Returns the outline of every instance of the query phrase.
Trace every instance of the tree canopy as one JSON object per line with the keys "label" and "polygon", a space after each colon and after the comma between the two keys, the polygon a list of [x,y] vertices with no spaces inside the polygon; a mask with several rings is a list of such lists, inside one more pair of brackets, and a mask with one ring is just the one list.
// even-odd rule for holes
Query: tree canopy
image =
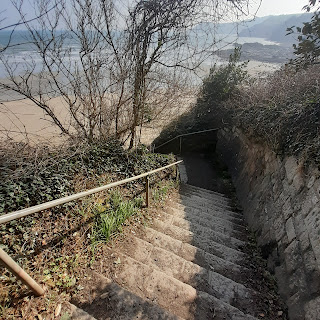
{"label": "tree canopy", "polygon": [[320,49],[320,14],[318,4],[320,4],[320,1],[314,0],[310,0],[308,5],[303,8],[309,12],[312,8],[316,7],[316,11],[312,17],[310,22],[305,22],[302,27],[291,27],[287,29],[288,34],[292,34],[296,33],[298,42],[297,44],[293,44],[294,52],[296,59],[291,60],[291,63],[299,67],[306,67],[313,64],[319,63]]}

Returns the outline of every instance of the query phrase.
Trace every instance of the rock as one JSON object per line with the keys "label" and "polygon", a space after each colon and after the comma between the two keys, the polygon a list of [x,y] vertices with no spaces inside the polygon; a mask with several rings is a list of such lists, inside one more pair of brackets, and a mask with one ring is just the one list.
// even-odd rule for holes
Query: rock
{"label": "rock", "polygon": [[295,176],[297,171],[298,165],[296,158],[295,158],[291,156],[290,158],[289,156],[285,162],[285,168],[286,174],[288,181],[288,182],[290,185],[293,181],[294,176]]}
{"label": "rock", "polygon": [[286,223],[286,230],[289,243],[291,243],[293,239],[297,238],[296,237],[295,228],[294,229],[293,219],[291,218],[289,218]]}

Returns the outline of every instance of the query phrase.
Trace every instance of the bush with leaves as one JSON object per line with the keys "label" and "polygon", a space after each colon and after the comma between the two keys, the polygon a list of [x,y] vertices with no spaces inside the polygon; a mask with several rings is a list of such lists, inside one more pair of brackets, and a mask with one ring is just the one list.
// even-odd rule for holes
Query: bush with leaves
{"label": "bush with leaves", "polygon": [[[297,35],[298,44],[293,44],[294,54],[298,57],[295,59],[293,59],[289,62],[294,65],[298,68],[302,67],[304,68],[315,63],[319,63],[320,49],[320,18],[319,7],[317,9],[312,17],[310,22],[305,22],[303,27],[291,27],[287,29],[288,34],[292,34],[296,33]],[[312,7],[316,7],[317,1],[315,0],[310,0],[308,5],[304,7],[307,11],[310,11]]]}
{"label": "bush with leaves", "polygon": [[222,106],[224,102],[228,100],[238,89],[238,86],[248,77],[246,68],[247,62],[240,63],[241,51],[241,47],[237,47],[230,56],[227,64],[219,66],[215,64],[210,70],[209,75],[203,80],[203,84],[198,96],[197,102],[193,108],[163,130],[158,138],[154,141],[155,145],[159,145],[164,142],[174,137],[179,134],[186,133],[199,130],[210,129],[214,127],[219,127],[223,126],[225,121],[231,116]]}
{"label": "bush with leaves", "polygon": [[320,144],[319,140],[320,126],[320,89],[319,85],[320,79],[320,66],[314,65],[305,69],[301,69],[297,72],[291,68],[286,67],[265,79],[258,79],[241,88],[239,92],[235,94],[225,103],[224,108],[233,113],[232,125],[241,128],[245,133],[249,137],[267,145],[278,154],[283,156],[288,155],[295,155],[303,158],[309,162],[314,162],[319,163],[320,155]]}

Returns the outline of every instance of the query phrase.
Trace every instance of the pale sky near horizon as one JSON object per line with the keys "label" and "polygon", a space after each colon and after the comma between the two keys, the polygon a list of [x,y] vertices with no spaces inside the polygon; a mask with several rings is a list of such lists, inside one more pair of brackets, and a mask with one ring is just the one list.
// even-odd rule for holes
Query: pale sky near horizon
{"label": "pale sky near horizon", "polygon": [[[290,14],[297,13],[301,13],[306,12],[302,10],[303,7],[308,4],[308,0],[262,0],[262,2],[258,12],[257,11],[257,16],[262,17],[262,16],[273,15]],[[260,2],[256,0],[256,3]]]}
{"label": "pale sky near horizon", "polygon": [[[297,13],[301,13],[306,12],[301,9],[308,4],[308,0],[262,0],[261,6],[256,14],[259,17],[270,15],[276,15]],[[18,16],[14,8],[12,7],[11,0],[0,0],[1,2],[0,18],[5,18],[5,21],[1,22],[1,26],[8,25],[14,23],[18,20]],[[249,0],[250,2],[251,11],[250,14],[255,14],[256,11],[261,0]],[[35,15],[30,5],[30,8],[26,8],[28,18],[31,18]],[[26,3],[31,2],[31,0],[27,0]]]}

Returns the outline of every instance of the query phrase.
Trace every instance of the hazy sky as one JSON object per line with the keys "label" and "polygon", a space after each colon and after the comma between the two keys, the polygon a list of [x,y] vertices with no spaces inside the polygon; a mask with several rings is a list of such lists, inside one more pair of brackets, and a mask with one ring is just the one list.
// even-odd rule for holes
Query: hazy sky
{"label": "hazy sky", "polygon": [[[308,4],[308,0],[262,0],[262,2],[259,10],[257,14],[259,16],[274,15],[287,14],[296,13],[300,13],[305,12],[301,10],[304,6]],[[256,4],[258,1],[256,0]]]}
{"label": "hazy sky", "polygon": [[[262,0],[261,6],[257,13],[257,16],[275,15],[295,13],[302,13],[302,7],[308,3],[308,0]],[[1,25],[7,25],[13,23],[17,21],[18,17],[15,11],[12,7],[11,0],[1,0],[1,7],[0,11],[1,13],[0,18],[6,18]],[[260,0],[250,0],[251,11],[252,15],[257,10]],[[27,13],[27,17],[30,18],[34,16],[33,10],[30,5],[26,5]],[[25,0],[26,4],[34,1],[31,0]],[[227,0],[220,0],[225,1]]]}

